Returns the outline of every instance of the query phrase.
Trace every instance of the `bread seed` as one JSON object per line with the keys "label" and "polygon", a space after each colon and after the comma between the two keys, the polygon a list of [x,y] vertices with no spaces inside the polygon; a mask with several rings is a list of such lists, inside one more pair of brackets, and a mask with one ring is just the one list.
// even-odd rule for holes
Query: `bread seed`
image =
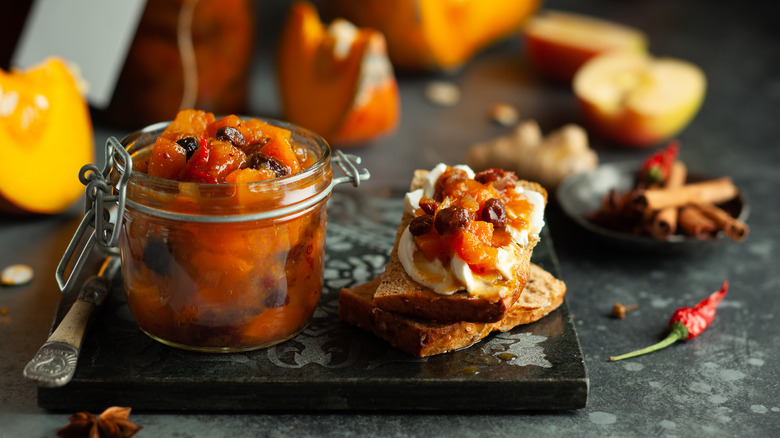
{"label": "bread seed", "polygon": [[8,285],[12,286],[25,284],[31,281],[33,277],[33,269],[27,265],[19,264],[6,267],[0,274],[0,283],[4,285]]}

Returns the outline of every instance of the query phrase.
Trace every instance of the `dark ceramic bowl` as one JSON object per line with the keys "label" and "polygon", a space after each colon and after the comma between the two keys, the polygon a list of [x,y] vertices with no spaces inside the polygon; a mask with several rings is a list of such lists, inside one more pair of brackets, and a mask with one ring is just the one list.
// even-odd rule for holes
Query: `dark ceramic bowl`
{"label": "dark ceramic bowl", "polygon": [[[630,249],[653,251],[675,251],[705,248],[724,238],[726,233],[721,232],[713,239],[700,239],[679,234],[672,235],[667,240],[658,240],[648,235],[639,235],[618,231],[603,227],[589,220],[587,216],[601,209],[602,199],[614,188],[619,193],[623,193],[631,189],[635,184],[641,162],[618,163],[604,164],[592,171],[567,177],[559,186],[556,193],[558,201],[566,215],[590,234],[607,243]],[[749,212],[749,206],[743,194],[740,192],[735,198],[718,205],[734,217],[742,221],[747,219]],[[688,182],[705,181],[713,177],[689,172]]]}

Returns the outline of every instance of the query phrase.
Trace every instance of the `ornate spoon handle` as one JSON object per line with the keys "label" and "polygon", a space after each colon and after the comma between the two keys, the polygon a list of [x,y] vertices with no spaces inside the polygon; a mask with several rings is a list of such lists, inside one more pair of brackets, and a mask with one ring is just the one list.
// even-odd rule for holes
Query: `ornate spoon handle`
{"label": "ornate spoon handle", "polygon": [[25,378],[45,387],[59,387],[68,383],[75,373],[80,347],[93,313],[106,297],[111,289],[111,279],[121,265],[118,257],[110,256],[103,263],[98,274],[88,279],[84,284],[76,300],[56,329],[52,333],[30,362],[26,366],[23,372]]}

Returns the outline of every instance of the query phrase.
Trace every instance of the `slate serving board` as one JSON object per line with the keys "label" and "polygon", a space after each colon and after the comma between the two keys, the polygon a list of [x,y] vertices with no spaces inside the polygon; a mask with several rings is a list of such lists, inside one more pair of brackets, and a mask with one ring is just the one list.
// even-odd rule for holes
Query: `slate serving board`
{"label": "slate serving board", "polygon": [[[84,342],[75,377],[65,388],[38,388],[38,403],[41,408],[60,411],[101,410],[111,405],[128,406],[138,411],[322,411],[433,410],[437,411],[524,410],[564,410],[582,408],[586,404],[589,382],[580,346],[567,303],[538,322],[501,334],[493,334],[470,348],[422,359],[395,350],[376,336],[339,322],[337,315],[338,289],[367,281],[382,271],[391,250],[403,207],[402,193],[364,195],[357,191],[335,191],[329,201],[324,290],[320,304],[310,325],[298,337],[265,350],[231,354],[208,354],[183,351],[160,344],[142,333],[134,323],[125,302],[120,279],[116,280],[114,289],[100,310]],[[560,279],[558,264],[549,234],[546,229],[532,260]],[[73,298],[63,296],[54,323],[62,318]]]}

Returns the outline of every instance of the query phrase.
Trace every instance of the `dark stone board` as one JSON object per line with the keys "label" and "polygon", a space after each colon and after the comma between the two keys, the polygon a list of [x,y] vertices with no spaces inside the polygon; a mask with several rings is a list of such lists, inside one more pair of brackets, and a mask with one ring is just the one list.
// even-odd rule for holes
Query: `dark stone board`
{"label": "dark stone board", "polygon": [[[113,405],[128,406],[137,411],[331,411],[424,410],[447,411],[565,410],[582,408],[586,405],[589,381],[580,346],[567,303],[538,322],[499,334],[494,334],[469,348],[421,359],[396,350],[373,335],[338,321],[337,313],[338,289],[364,282],[381,272],[391,250],[403,207],[402,193],[362,195],[359,191],[335,191],[329,202],[324,289],[320,305],[310,325],[299,336],[271,348],[243,353],[219,354],[194,353],[169,347],[152,340],[138,329],[127,308],[119,279],[111,295],[103,304],[84,342],[74,379],[62,388],[38,388],[38,406],[56,411],[100,410]],[[545,230],[532,261],[561,278],[549,233]],[[64,315],[73,298],[65,296],[61,302],[55,323]]]}

